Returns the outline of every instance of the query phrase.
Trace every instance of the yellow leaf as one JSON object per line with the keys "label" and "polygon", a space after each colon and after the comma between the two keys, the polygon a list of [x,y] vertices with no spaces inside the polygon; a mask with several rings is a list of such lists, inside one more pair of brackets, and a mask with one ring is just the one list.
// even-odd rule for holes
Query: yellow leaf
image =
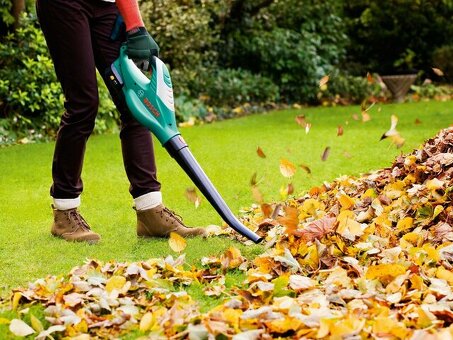
{"label": "yellow leaf", "polygon": [[295,174],[296,170],[296,166],[292,163],[289,161],[285,159],[281,159],[280,162],[280,170],[281,174],[285,177],[291,177]]}
{"label": "yellow leaf", "polygon": [[227,310],[226,308],[222,314],[222,318],[230,324],[234,328],[235,332],[239,332],[240,328],[239,327],[240,318],[243,312],[239,309],[235,309],[229,308]]}
{"label": "yellow leaf", "polygon": [[144,332],[148,330],[152,327],[153,321],[153,314],[150,312],[148,312],[144,314],[140,321],[140,323],[139,327],[140,331]]}
{"label": "yellow leaf", "polygon": [[339,197],[340,206],[341,205],[343,209],[347,210],[354,206],[355,205],[355,201],[352,198],[345,194],[344,194]]}
{"label": "yellow leaf", "polygon": [[10,320],[5,318],[0,318],[0,325],[5,324],[9,324],[10,322]]}
{"label": "yellow leaf", "polygon": [[43,331],[44,329],[43,325],[42,325],[41,321],[32,314],[30,314],[30,320],[32,328],[38,333]]}
{"label": "yellow leaf", "polygon": [[437,268],[436,275],[437,278],[446,280],[450,285],[453,285],[453,274],[452,272],[447,270],[442,266],[441,266]]}
{"label": "yellow leaf", "polygon": [[169,243],[170,247],[173,251],[178,252],[178,253],[182,251],[186,248],[187,244],[186,240],[181,236],[178,234],[174,232],[171,232],[170,234]]}
{"label": "yellow leaf", "polygon": [[392,335],[397,337],[403,339],[407,338],[409,332],[406,328],[403,323],[396,321],[390,317],[378,316],[380,317],[375,318],[373,326],[373,333],[379,336]]}
{"label": "yellow leaf", "polygon": [[106,293],[110,293],[114,290],[116,290],[120,291],[123,286],[124,286],[126,282],[126,278],[122,276],[113,276],[107,281],[105,289],[108,292]]}
{"label": "yellow leaf", "polygon": [[354,220],[355,216],[354,212],[348,210],[344,210],[340,212],[337,218],[339,223],[336,232],[345,238],[354,241],[356,237],[361,236],[363,233],[361,226],[361,224]]}
{"label": "yellow leaf", "polygon": [[20,300],[22,296],[23,295],[19,292],[15,292],[17,293],[14,293],[12,301],[12,308],[13,310],[17,310],[18,305]]}
{"label": "yellow leaf", "polygon": [[405,273],[407,269],[403,265],[395,264],[376,264],[378,265],[373,265],[369,267],[366,273],[366,278],[371,280],[375,279],[379,279],[381,281],[389,281],[394,278]]}
{"label": "yellow leaf", "polygon": [[290,331],[296,331],[303,325],[302,321],[301,321],[296,318],[291,317],[287,317],[285,318],[271,321],[265,322],[266,325],[271,331],[272,332],[281,334]]}
{"label": "yellow leaf", "polygon": [[413,226],[413,218],[409,217],[406,217],[398,221],[397,226],[397,230],[400,231],[405,231],[409,229]]}

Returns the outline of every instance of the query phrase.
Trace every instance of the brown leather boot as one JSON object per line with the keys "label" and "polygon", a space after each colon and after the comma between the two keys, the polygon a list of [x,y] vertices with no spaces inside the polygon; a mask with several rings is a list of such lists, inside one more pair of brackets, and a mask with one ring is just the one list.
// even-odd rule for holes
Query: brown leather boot
{"label": "brown leather boot", "polygon": [[182,221],[182,218],[161,204],[157,207],[145,210],[137,211],[137,235],[140,237],[169,237],[170,232],[174,232],[183,237],[205,236],[205,228],[189,228],[184,225]]}
{"label": "brown leather boot", "polygon": [[67,241],[78,242],[96,243],[100,240],[100,236],[92,231],[88,224],[78,211],[77,208],[65,210],[56,210],[52,204],[52,206],[54,217],[54,221],[51,230],[52,235],[63,238]]}

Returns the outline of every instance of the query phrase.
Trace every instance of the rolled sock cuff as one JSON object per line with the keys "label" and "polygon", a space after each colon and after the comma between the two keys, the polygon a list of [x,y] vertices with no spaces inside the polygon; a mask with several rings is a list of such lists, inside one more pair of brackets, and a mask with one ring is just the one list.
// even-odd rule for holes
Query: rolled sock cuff
{"label": "rolled sock cuff", "polygon": [[140,196],[134,199],[135,207],[137,211],[150,209],[156,207],[161,204],[162,204],[162,194],[159,190],[155,192],[150,192],[146,194]]}
{"label": "rolled sock cuff", "polygon": [[76,197],[78,198],[68,199],[53,198],[53,204],[55,209],[60,210],[67,210],[77,208],[79,207],[81,203],[80,196]]}

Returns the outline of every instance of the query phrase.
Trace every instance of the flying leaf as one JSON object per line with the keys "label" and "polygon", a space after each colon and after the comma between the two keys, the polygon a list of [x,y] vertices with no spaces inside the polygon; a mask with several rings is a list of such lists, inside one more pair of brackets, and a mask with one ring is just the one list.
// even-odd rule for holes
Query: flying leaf
{"label": "flying leaf", "polygon": [[311,174],[311,170],[307,165],[303,164],[299,164],[300,167],[309,174]]}
{"label": "flying leaf", "polygon": [[358,114],[353,114],[352,116],[353,120],[354,120],[358,121],[359,119],[359,118]]}
{"label": "flying leaf", "polygon": [[301,114],[303,115],[297,115],[295,118],[296,123],[299,125],[304,128],[306,127],[307,123],[305,115]]}
{"label": "flying leaf", "polygon": [[321,158],[322,161],[326,161],[330,153],[330,148],[328,145],[324,150],[322,155]]}
{"label": "flying leaf", "polygon": [[252,178],[251,176],[250,184],[251,186],[255,186],[257,183],[257,173],[255,173],[257,172],[253,173]]}
{"label": "flying leaf", "polygon": [[258,187],[255,185],[251,187],[252,193],[252,195],[254,199],[254,201],[258,203],[262,203],[264,201],[263,198],[262,194]]}
{"label": "flying leaf", "polygon": [[263,151],[259,146],[256,151],[258,156],[262,158],[266,158],[266,156]]}
{"label": "flying leaf", "polygon": [[367,122],[371,120],[371,117],[368,112],[364,111],[361,112],[362,118],[362,122]]}
{"label": "flying leaf", "polygon": [[279,166],[281,174],[285,177],[289,178],[293,176],[295,174],[296,170],[296,166],[292,163],[289,161],[285,159],[281,159],[280,162],[280,166]]}
{"label": "flying leaf", "polygon": [[191,187],[193,188],[187,188],[185,192],[185,195],[187,199],[195,205],[195,208],[198,208],[201,202],[201,198],[197,193],[197,191],[195,187]]}
{"label": "flying leaf", "polygon": [[260,207],[264,217],[269,218],[271,215],[273,211],[273,209],[271,205],[266,203],[264,203],[260,205]]}
{"label": "flying leaf", "polygon": [[26,323],[23,321],[19,319],[12,319],[10,325],[9,324],[9,329],[13,334],[17,336],[24,337],[32,334],[36,331]]}
{"label": "flying leaf", "polygon": [[344,132],[343,129],[344,128],[340,125],[338,125],[337,130],[337,136],[342,136]]}
{"label": "flying leaf", "polygon": [[329,75],[326,75],[322,77],[319,82],[319,87],[321,88],[328,83],[330,78]]}
{"label": "flying leaf", "polygon": [[305,133],[308,134],[311,128],[312,124],[311,123],[307,123],[305,127]]}
{"label": "flying leaf", "polygon": [[289,183],[287,187],[287,194],[290,195],[294,193],[294,187],[292,183]]}
{"label": "flying leaf", "polygon": [[390,129],[381,136],[380,140],[382,140],[386,138],[390,138],[395,145],[399,148],[404,144],[405,140],[406,139],[402,138],[398,131],[397,132],[396,127],[398,122],[398,118],[396,115],[392,115],[391,118],[391,124]]}
{"label": "flying leaf", "polygon": [[367,77],[366,75],[367,79],[367,82],[370,84],[374,83],[374,79],[372,75],[368,72],[367,71]]}
{"label": "flying leaf", "polygon": [[416,118],[414,122],[415,125],[418,125],[422,123],[420,119],[418,118]]}
{"label": "flying leaf", "polygon": [[169,242],[170,248],[174,251],[179,253],[183,251],[186,248],[187,244],[186,240],[181,236],[178,234],[174,232],[171,232],[170,235]]}
{"label": "flying leaf", "polygon": [[440,77],[443,77],[444,76],[444,72],[441,69],[433,67],[432,69],[435,74]]}

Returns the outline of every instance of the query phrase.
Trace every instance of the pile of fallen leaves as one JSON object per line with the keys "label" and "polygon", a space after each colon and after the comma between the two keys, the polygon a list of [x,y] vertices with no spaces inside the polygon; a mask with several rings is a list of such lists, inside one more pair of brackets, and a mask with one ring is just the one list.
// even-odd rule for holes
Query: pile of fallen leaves
{"label": "pile of fallen leaves", "polygon": [[[398,157],[391,167],[358,178],[344,177],[311,189],[305,196],[288,200],[279,204],[262,204],[251,207],[242,219],[247,226],[266,238],[266,251],[249,263],[234,246],[219,257],[203,258],[199,267],[186,264],[183,254],[178,258],[153,259],[137,263],[124,263],[91,261],[80,267],[74,268],[69,275],[38,280],[25,289],[14,290],[9,304],[25,316],[31,303],[43,305],[49,327],[33,316],[27,324],[22,319],[5,320],[15,335],[37,334],[39,340],[51,336],[66,336],[82,339],[91,337],[112,338],[136,330],[148,337],[203,339],[221,336],[236,339],[304,338],[355,339],[367,338],[382,339],[449,339],[453,337],[453,128],[448,128],[409,155]],[[218,306],[205,313],[200,312],[197,303],[183,288],[192,284],[200,284],[206,295],[229,297]],[[225,273],[230,270],[242,270],[247,277],[240,288],[225,289]]]}

